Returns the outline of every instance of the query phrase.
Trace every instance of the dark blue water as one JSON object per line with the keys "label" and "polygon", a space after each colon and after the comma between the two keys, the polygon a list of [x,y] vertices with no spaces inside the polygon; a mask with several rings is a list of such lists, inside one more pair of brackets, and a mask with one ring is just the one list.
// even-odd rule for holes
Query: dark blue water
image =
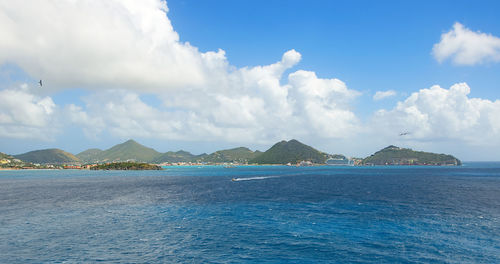
{"label": "dark blue water", "polygon": [[169,262],[192,263],[414,263],[500,263],[500,163],[471,163],[461,167],[312,167],[302,168],[278,166],[225,168],[221,167],[202,167],[169,168],[163,171],[124,172],[120,171],[0,171],[0,263],[86,262],[136,263]]}

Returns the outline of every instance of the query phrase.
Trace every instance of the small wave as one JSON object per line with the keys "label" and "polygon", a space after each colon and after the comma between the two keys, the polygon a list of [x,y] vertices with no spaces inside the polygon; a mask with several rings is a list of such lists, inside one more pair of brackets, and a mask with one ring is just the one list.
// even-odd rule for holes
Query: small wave
{"label": "small wave", "polygon": [[280,176],[258,176],[256,177],[239,178],[232,178],[232,181],[243,181],[260,180],[272,178],[276,178]]}

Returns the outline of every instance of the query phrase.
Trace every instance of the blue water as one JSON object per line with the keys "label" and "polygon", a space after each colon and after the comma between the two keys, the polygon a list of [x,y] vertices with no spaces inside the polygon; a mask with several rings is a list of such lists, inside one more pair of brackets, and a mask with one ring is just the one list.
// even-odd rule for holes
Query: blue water
{"label": "blue water", "polygon": [[0,263],[84,262],[139,263],[353,263],[500,263],[500,163],[468,163],[461,167],[304,167],[300,168],[281,166],[222,168],[224,167],[177,167],[159,171],[0,171]]}

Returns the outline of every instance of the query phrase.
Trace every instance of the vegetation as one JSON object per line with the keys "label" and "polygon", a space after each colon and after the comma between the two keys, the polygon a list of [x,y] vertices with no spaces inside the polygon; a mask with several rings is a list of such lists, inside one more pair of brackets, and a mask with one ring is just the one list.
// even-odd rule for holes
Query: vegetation
{"label": "vegetation", "polygon": [[301,143],[296,140],[284,141],[279,143],[272,147],[262,159],[257,159],[266,153],[258,151],[253,151],[245,147],[241,147],[219,151],[209,154],[194,155],[188,152],[183,150],[175,152],[171,151],[164,153],[160,153],[150,148],[148,148],[132,140],[130,140],[104,151],[97,149],[90,149],[78,154],[82,161],[88,163],[126,161],[132,160],[137,162],[162,163],[197,162],[204,163],[248,163],[271,164],[277,164],[296,163],[302,161],[310,161],[314,163],[325,163],[325,160],[330,157],[345,157],[341,155],[327,155]]}
{"label": "vegetation", "polygon": [[0,152],[0,159],[3,159],[10,160],[14,159],[14,157],[10,155]]}
{"label": "vegetation", "polygon": [[[153,160],[154,163],[162,163],[166,162],[170,163],[187,162],[191,162],[197,158],[201,156],[201,155],[194,155],[189,152],[181,150],[176,152],[170,151],[160,155]],[[202,154],[202,155],[206,155],[207,154]]]}
{"label": "vegetation", "polygon": [[418,151],[413,151],[412,149],[402,148],[397,147],[392,145],[385,148],[362,160],[362,165],[461,165],[461,161],[454,157],[450,155],[440,154]]}
{"label": "vegetation", "polygon": [[[181,162],[224,163],[230,163],[283,164],[291,163],[295,164],[302,161],[306,161],[318,164],[324,164],[328,158],[330,163],[341,163],[348,160],[345,156],[338,154],[327,154],[319,151],[296,140],[278,142],[265,152],[255,151],[242,147],[217,151],[211,154],[194,155],[186,151],[182,151],[161,153],[151,148],[145,147],[132,139],[103,151],[99,149],[91,149],[81,152],[77,156],[59,149],[53,149],[37,150],[14,156],[0,153],[0,166],[5,167],[46,167],[55,168],[53,166],[83,163],[108,163],[103,167],[95,167],[99,169],[152,169],[148,163],[177,163]],[[356,165],[461,165],[461,161],[450,155],[431,153],[396,147],[391,145],[364,159],[352,159]]]}
{"label": "vegetation", "polygon": [[0,152],[0,168],[12,168],[21,167],[27,165],[22,161],[21,161],[10,155],[5,154]]}
{"label": "vegetation", "polygon": [[100,149],[94,148],[83,151],[75,156],[80,159],[83,163],[94,163],[99,161],[98,158],[102,153],[103,151]]}
{"label": "vegetation", "polygon": [[18,155],[15,155],[14,157],[21,160],[32,163],[47,164],[64,164],[77,163],[81,161],[78,158],[72,154],[59,149],[46,149],[44,150],[39,150],[33,151]]}
{"label": "vegetation", "polygon": [[250,161],[251,163],[264,164],[284,164],[291,163],[293,164],[302,161],[309,161],[320,164],[324,164],[327,158],[327,154],[319,151],[296,140],[292,140],[288,141],[283,141],[279,142],[274,145],[268,150],[257,157]]}
{"label": "vegetation", "polygon": [[170,151],[165,153],[161,153],[151,148],[146,147],[132,140],[117,145],[107,150],[94,149],[90,149],[77,154],[77,156],[83,163],[97,163],[108,162],[129,161],[131,160],[139,162],[162,163],[195,162],[218,163],[232,162],[245,163],[263,153],[259,151],[254,152],[247,148],[243,147],[225,150],[217,151],[209,155],[205,154],[198,155],[194,155],[186,151],[181,150],[176,152]]}
{"label": "vegetation", "polygon": [[200,159],[201,162],[218,163],[230,162],[241,163],[246,163],[262,154],[262,152],[258,151],[252,151],[245,147],[239,147],[237,148],[217,151]]}
{"label": "vegetation", "polygon": [[[109,149],[100,152],[95,150],[90,149],[83,152],[77,155],[88,155],[86,162],[94,162],[99,161],[103,162],[124,161],[133,160],[139,162],[151,162],[162,154],[151,148],[146,147],[140,144],[133,140],[129,140],[125,142],[117,145],[116,145]],[[94,156],[90,155],[94,151]]]}
{"label": "vegetation", "polygon": [[119,162],[115,163],[110,163],[97,165],[93,167],[91,167],[91,170],[159,170],[163,169],[159,166],[151,164],[146,163],[128,162]]}
{"label": "vegetation", "polygon": [[59,165],[46,164],[40,165],[42,164],[35,164],[28,162],[23,161],[10,155],[5,154],[0,152],[0,169],[59,169],[63,167]]}

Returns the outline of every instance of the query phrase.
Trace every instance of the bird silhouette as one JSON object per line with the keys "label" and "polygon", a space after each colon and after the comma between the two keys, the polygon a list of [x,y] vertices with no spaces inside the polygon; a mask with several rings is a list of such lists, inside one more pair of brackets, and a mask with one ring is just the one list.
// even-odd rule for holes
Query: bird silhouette
{"label": "bird silhouette", "polygon": [[38,82],[41,87],[42,87],[42,80],[38,80],[40,81]]}

